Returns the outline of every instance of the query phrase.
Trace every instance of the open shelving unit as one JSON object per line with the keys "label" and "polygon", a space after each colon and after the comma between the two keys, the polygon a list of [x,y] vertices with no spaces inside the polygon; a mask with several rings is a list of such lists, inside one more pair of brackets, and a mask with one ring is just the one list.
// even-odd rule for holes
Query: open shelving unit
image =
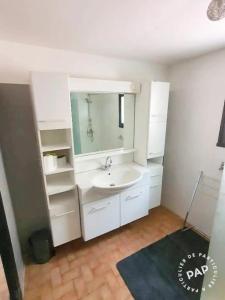
{"label": "open shelving unit", "polygon": [[[79,209],[78,201],[76,198],[76,187],[74,173],[73,144],[72,129],[68,127],[68,123],[65,123],[65,127],[63,127],[62,121],[59,129],[59,126],[54,127],[54,123],[50,125],[48,121],[45,127],[43,123],[38,128],[40,151],[44,181],[48,207],[52,230],[54,247],[80,236]],[[65,155],[66,159],[65,165],[59,166],[54,171],[49,171],[45,169],[44,160],[44,155],[50,154],[53,153],[57,156]]]}
{"label": "open shelving unit", "polygon": [[[74,169],[73,162],[72,143],[71,128],[62,128],[58,129],[53,127],[50,130],[48,125],[46,130],[43,125],[41,130],[39,128],[39,135],[40,149],[42,160],[43,171],[47,197],[48,197],[48,208],[51,209],[52,201],[50,202],[49,196],[55,195],[71,191],[75,189]],[[66,162],[65,166],[61,166],[52,171],[45,170],[44,161],[44,155],[52,153],[56,155],[66,155]],[[60,198],[62,202],[62,206],[64,203],[63,194]]]}

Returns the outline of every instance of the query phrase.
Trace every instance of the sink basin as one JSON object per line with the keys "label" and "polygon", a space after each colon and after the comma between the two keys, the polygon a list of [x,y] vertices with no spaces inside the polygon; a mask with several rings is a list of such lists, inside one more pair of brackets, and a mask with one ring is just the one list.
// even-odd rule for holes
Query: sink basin
{"label": "sink basin", "polygon": [[92,183],[95,188],[107,191],[114,191],[124,189],[129,187],[133,185],[139,181],[142,177],[143,176],[141,172],[133,168],[128,168],[124,169],[120,168],[119,169],[108,171],[103,171],[103,173],[94,177]]}

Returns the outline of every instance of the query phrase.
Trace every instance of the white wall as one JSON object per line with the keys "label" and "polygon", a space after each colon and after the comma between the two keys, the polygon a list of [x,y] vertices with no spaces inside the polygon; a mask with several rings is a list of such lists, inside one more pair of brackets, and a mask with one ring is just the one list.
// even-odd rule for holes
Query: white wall
{"label": "white wall", "polygon": [[[225,160],[225,149],[216,147],[221,119],[223,106],[225,98],[225,50],[223,50],[194,59],[172,66],[169,71],[169,80],[171,83],[171,91],[169,107],[166,145],[165,164],[163,191],[163,204],[170,209],[179,215],[184,216],[188,205],[196,179],[200,170],[203,170],[207,175],[215,177],[220,175],[218,169],[221,162]],[[201,207],[207,209],[203,202]]]}
{"label": "white wall", "polygon": [[167,68],[159,64],[112,58],[108,58],[103,56],[91,55],[76,52],[60,50],[15,43],[3,41],[0,41],[0,82],[9,83],[29,83],[29,73],[31,70],[36,71],[51,71],[66,72],[78,77],[106,79],[127,80],[135,80],[139,81],[148,80],[162,80],[166,78],[167,74]]}
{"label": "white wall", "polygon": [[7,222],[10,234],[14,255],[20,283],[22,291],[24,290],[24,266],[21,251],[19,242],[17,229],[14,214],[10,196],[4,168],[2,156],[1,149],[0,150],[0,189],[2,197],[3,203],[4,208],[7,220]]}
{"label": "white wall", "polygon": [[[76,77],[104,79],[136,81],[142,84],[142,92],[137,99],[138,103],[144,108],[141,113],[141,117],[144,128],[147,126],[148,111],[146,108],[148,105],[148,87],[151,80],[158,80],[160,81],[167,80],[168,70],[166,66],[154,63],[105,57],[69,51],[59,50],[22,44],[4,41],[0,41],[0,82],[7,83],[29,83],[29,71],[37,71],[64,72]],[[127,155],[126,160],[129,158],[133,159],[133,155]],[[93,167],[100,164],[93,162]],[[146,159],[142,157],[139,161]],[[123,160],[118,158],[118,162]]]}

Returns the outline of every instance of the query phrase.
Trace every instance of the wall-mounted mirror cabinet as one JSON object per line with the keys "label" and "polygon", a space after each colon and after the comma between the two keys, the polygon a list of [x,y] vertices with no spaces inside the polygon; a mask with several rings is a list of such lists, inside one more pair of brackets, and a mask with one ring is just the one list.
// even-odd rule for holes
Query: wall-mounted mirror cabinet
{"label": "wall-mounted mirror cabinet", "polygon": [[89,93],[71,92],[70,96],[71,100],[72,122],[73,129],[74,147],[75,155],[79,155],[117,149],[132,149],[134,142],[135,94],[109,93]]}

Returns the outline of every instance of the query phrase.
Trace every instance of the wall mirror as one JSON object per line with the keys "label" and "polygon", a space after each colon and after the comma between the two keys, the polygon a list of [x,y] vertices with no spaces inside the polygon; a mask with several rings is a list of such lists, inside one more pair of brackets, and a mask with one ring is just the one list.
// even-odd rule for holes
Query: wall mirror
{"label": "wall mirror", "polygon": [[71,100],[73,131],[75,155],[86,155],[89,153],[95,153],[101,151],[106,151],[120,149],[132,149],[134,141],[134,130],[135,98],[134,94],[102,93],[85,93],[71,92],[70,96]]}

